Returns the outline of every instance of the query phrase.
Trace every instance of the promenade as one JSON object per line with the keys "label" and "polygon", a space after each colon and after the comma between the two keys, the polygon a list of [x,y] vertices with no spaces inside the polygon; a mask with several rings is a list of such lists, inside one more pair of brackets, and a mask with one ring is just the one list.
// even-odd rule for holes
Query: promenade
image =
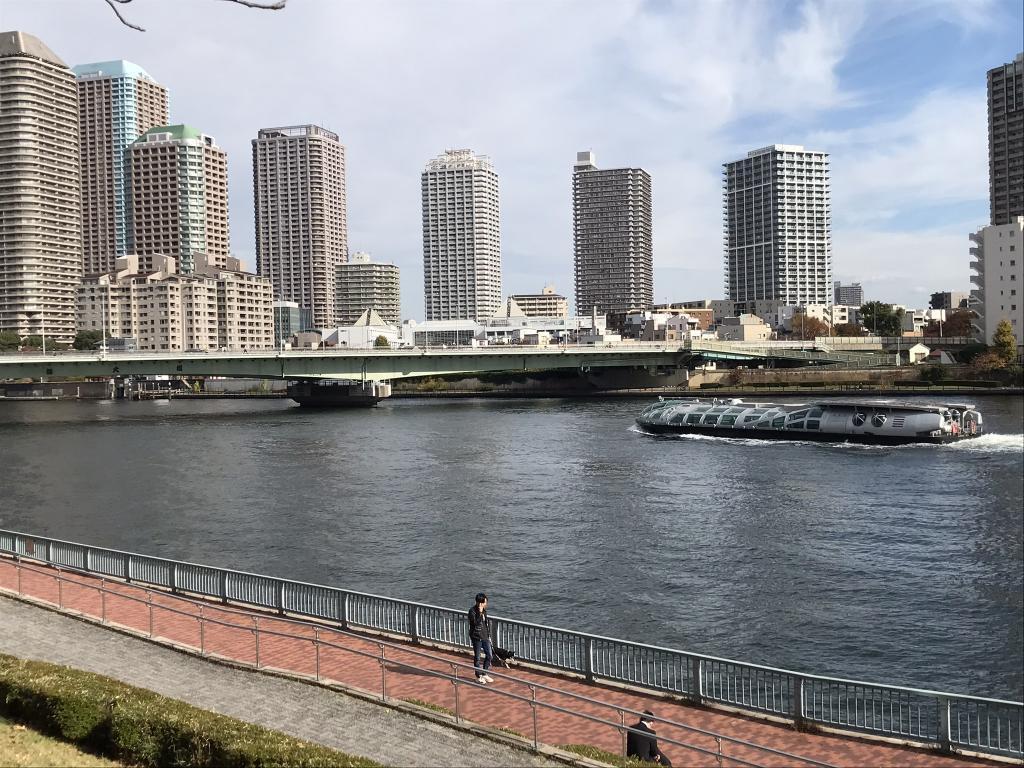
{"label": "promenade", "polygon": [[[472,723],[512,730],[547,745],[588,744],[620,753],[623,739],[616,723],[636,720],[627,710],[651,709],[659,716],[688,727],[658,724],[658,734],[693,747],[663,743],[663,749],[676,765],[737,765],[731,758],[765,766],[794,765],[794,755],[835,765],[916,766],[992,765],[878,742],[798,732],[787,726],[690,706],[639,692],[589,684],[577,678],[528,669],[496,670],[494,686],[475,685],[466,655],[341,632],[326,626],[186,598],[113,580],[103,580],[49,568],[0,558],[0,590],[54,605],[110,627],[143,636],[194,654],[338,685],[380,698],[383,684],[388,701],[413,699],[455,711]],[[541,765],[543,758],[423,721],[362,701],[323,689],[217,665],[158,648],[152,644],[1,599],[5,618],[0,629],[0,651],[67,664],[107,675],[290,734],[396,765]],[[788,753],[783,755],[722,739],[720,764],[715,733]],[[452,674],[466,681],[453,686]],[[548,706],[532,706],[532,698]]]}

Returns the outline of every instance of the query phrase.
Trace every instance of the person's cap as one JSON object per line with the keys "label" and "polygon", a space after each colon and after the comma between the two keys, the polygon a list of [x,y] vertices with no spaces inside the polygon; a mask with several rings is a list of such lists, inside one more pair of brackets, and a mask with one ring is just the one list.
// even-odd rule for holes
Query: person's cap
{"label": "person's cap", "polygon": [[482,592],[476,594],[475,598],[475,602],[479,604],[487,600],[486,594]]}

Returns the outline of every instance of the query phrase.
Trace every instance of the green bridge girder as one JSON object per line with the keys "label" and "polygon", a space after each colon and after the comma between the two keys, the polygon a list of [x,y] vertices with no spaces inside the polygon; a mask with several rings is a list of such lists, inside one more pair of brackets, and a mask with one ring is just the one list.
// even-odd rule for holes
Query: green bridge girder
{"label": "green bridge girder", "polygon": [[811,364],[847,364],[862,361],[869,367],[888,357],[824,350],[745,345],[719,342],[692,342],[682,345],[649,343],[600,346],[451,348],[441,349],[307,350],[193,353],[161,353],[151,352],[117,353],[70,352],[47,355],[0,355],[0,379],[56,377],[82,378],[155,375],[282,379],[291,380],[345,379],[375,381],[462,373],[607,367],[652,368],[681,368],[696,358],[756,362],[776,359]]}

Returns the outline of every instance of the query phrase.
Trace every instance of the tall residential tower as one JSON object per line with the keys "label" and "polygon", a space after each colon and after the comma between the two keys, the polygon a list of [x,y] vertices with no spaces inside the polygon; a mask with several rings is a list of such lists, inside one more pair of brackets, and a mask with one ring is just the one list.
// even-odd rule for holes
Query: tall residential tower
{"label": "tall residential tower", "polygon": [[339,265],[337,273],[338,325],[350,325],[356,322],[365,311],[373,309],[387,324],[400,325],[400,274],[398,265],[373,261],[368,253],[355,252],[347,263]]}
{"label": "tall residential tower", "polygon": [[83,262],[84,275],[113,272],[118,257],[134,252],[131,220],[128,157],[128,147],[141,135],[151,128],[169,123],[167,89],[155,82],[139,65],[121,60],[75,66],[73,70],[77,77],[79,102],[79,129],[81,145],[81,175]]}
{"label": "tall residential tower", "polygon": [[502,308],[498,177],[489,158],[465,148],[447,151],[427,164],[421,178],[424,275],[424,301],[427,320],[482,319],[496,316]]}
{"label": "tall residential tower", "polygon": [[805,150],[802,146],[774,145],[748,152],[746,158],[724,164],[725,285],[727,298],[738,304],[736,312],[754,312],[755,302],[771,301],[783,305],[831,304],[833,300],[831,258],[829,157],[827,153]]}
{"label": "tall residential tower", "polygon": [[25,32],[0,32],[0,249],[0,331],[12,331],[21,336],[38,335],[66,343],[72,341],[76,332],[76,289],[82,273],[81,248],[81,205],[79,179],[79,123],[78,94],[73,72],[41,41]]}
{"label": "tall residential tower", "polygon": [[1024,53],[1019,53],[1012,62],[989,70],[987,74],[990,201],[990,223],[998,225],[1011,223],[1016,217],[1024,215]]}
{"label": "tall residential tower", "polygon": [[578,152],[573,174],[573,210],[575,305],[577,315],[591,313],[621,315],[633,310],[646,310],[653,304],[653,257],[651,176],[641,168],[598,169],[592,152]]}
{"label": "tall residential tower", "polygon": [[310,312],[314,327],[324,328],[337,326],[336,285],[338,267],[346,261],[348,256],[345,162],[345,150],[337,134],[315,125],[296,126],[261,129],[252,141],[255,225],[258,274],[271,279],[276,299],[298,303],[301,310]]}
{"label": "tall residential tower", "polygon": [[[147,131],[129,146],[132,198],[132,227],[134,234],[134,253],[143,257],[162,255],[174,257],[182,274],[193,273],[196,253],[208,254],[214,266],[222,267],[230,256],[228,210],[227,157],[214,138],[186,125],[157,126]],[[140,262],[144,271],[149,267],[144,257]]]}

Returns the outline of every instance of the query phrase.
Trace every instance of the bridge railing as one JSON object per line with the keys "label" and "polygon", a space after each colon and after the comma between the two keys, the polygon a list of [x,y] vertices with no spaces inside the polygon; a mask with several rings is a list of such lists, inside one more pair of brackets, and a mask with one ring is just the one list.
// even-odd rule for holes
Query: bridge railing
{"label": "bridge railing", "polygon": [[[601,681],[617,683],[685,698],[696,704],[721,706],[747,713],[778,717],[802,726],[816,726],[847,733],[900,739],[946,750],[1024,759],[1024,703],[808,674],[494,616],[496,645],[512,650],[523,661]],[[456,648],[469,648],[464,611],[320,585],[103,548],[0,529],[0,554],[163,588],[176,592],[333,622],[346,629],[369,630],[417,643],[429,643]]]}

